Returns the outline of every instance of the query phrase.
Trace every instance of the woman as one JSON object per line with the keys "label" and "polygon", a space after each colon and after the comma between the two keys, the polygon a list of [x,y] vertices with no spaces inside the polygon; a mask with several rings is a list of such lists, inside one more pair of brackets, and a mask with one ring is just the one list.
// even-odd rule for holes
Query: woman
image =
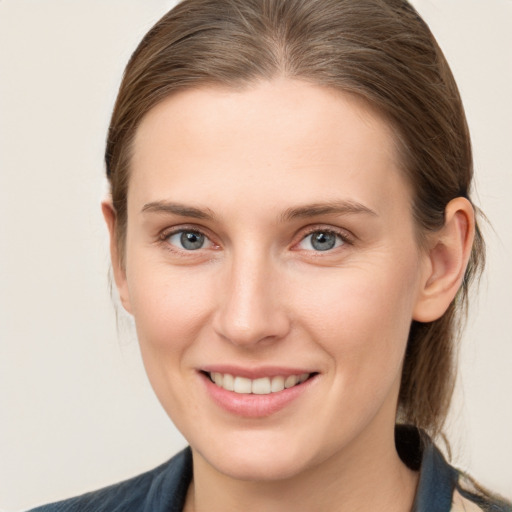
{"label": "woman", "polygon": [[391,0],[185,0],[169,13],[146,35],[127,67],[111,121],[105,159],[113,197],[102,205],[111,238],[112,265],[122,304],[134,318],[146,370],[158,399],[191,446],[159,468],[116,486],[37,510],[176,510],[194,511],[262,510],[382,510],[405,511],[510,510],[510,505],[472,486],[471,481],[448,464],[430,439],[440,435],[452,392],[454,344],[469,285],[483,264],[483,244],[470,197],[472,170],[470,141],[460,98],[448,66],[426,25],[406,2]]}

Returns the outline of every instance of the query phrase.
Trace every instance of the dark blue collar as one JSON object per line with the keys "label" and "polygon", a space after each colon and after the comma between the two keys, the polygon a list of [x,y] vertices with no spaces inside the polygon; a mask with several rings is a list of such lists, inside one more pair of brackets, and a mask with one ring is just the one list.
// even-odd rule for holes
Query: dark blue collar
{"label": "dark blue collar", "polygon": [[413,505],[412,512],[449,512],[452,508],[453,493],[458,479],[458,472],[451,466],[446,461],[441,453],[428,437],[422,437],[423,450],[419,481],[417,491]]}

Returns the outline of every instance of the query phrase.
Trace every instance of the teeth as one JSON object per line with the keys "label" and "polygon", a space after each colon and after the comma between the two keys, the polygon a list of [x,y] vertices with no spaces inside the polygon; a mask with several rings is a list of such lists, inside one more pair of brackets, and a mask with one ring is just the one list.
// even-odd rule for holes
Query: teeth
{"label": "teeth", "polygon": [[240,394],[256,394],[263,395],[282,391],[286,389],[302,383],[309,378],[310,374],[306,373],[298,375],[267,377],[260,378],[252,380],[247,378],[214,372],[209,374],[211,379],[216,385],[229,391],[233,391]]}
{"label": "teeth", "polygon": [[251,386],[252,383],[250,379],[241,377],[235,377],[234,382],[234,391],[237,393],[243,394],[247,394],[251,393],[252,385]]}
{"label": "teeth", "polygon": [[234,389],[234,380],[233,376],[228,374],[224,374],[223,377],[223,381],[221,385],[223,388],[229,391],[233,391]]}
{"label": "teeth", "polygon": [[219,386],[222,387],[223,385],[223,375],[219,373],[212,373],[212,378],[215,383]]}
{"label": "teeth", "polygon": [[284,384],[285,382],[285,378],[281,376],[277,376],[272,379],[271,386],[271,392],[277,392],[281,391],[285,388]]}
{"label": "teeth", "polygon": [[295,375],[291,375],[287,377],[284,384],[286,389],[294,386],[296,385],[298,381],[298,377]]}

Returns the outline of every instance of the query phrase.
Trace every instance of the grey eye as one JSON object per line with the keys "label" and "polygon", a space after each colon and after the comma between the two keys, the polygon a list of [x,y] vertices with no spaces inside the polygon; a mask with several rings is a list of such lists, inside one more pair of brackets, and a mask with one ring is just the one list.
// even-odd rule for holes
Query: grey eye
{"label": "grey eye", "polygon": [[340,235],[336,233],[328,231],[316,231],[311,233],[302,240],[300,244],[301,249],[311,250],[318,251],[327,251],[337,247],[341,246],[344,242]]}
{"label": "grey eye", "polygon": [[208,239],[202,234],[198,232],[192,231],[179,231],[167,237],[168,242],[173,245],[186,250],[192,251],[204,248],[205,243]]}

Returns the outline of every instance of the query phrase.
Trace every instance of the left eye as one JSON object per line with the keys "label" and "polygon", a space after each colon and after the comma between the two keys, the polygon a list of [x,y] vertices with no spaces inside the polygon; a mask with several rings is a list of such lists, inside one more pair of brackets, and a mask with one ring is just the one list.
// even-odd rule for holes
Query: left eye
{"label": "left eye", "polygon": [[338,247],[344,244],[343,238],[335,232],[318,230],[311,233],[301,240],[299,247],[304,250],[323,251],[327,251]]}
{"label": "left eye", "polygon": [[167,242],[170,244],[182,249],[189,251],[193,251],[205,248],[211,246],[212,242],[203,234],[199,232],[195,231],[186,230],[182,230],[172,234],[167,237]]}

